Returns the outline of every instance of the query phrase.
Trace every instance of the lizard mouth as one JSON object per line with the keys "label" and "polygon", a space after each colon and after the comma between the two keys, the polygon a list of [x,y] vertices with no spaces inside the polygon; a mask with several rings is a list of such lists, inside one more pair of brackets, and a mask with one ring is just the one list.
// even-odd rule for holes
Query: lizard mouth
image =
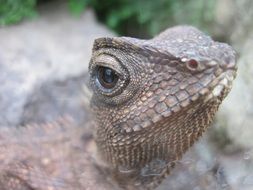
{"label": "lizard mouth", "polygon": [[209,94],[205,99],[204,101],[206,102],[210,100],[215,98],[219,98],[219,99],[223,100],[231,89],[232,87],[232,83],[236,76],[236,70],[229,69],[221,74],[220,75],[219,77],[210,84],[210,90]]}
{"label": "lizard mouth", "polygon": [[232,87],[232,83],[236,76],[236,69],[230,69],[228,70],[227,70],[218,76],[210,85],[210,90],[209,95],[203,100],[206,102],[212,99],[218,98],[222,100],[223,99],[225,98],[228,93],[231,89]]}

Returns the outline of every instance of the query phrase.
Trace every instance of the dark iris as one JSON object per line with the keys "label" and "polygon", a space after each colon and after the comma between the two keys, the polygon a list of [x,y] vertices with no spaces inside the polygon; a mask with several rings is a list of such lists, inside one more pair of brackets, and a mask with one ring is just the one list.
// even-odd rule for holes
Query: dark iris
{"label": "dark iris", "polygon": [[105,88],[109,89],[113,88],[116,84],[118,80],[118,76],[115,71],[108,67],[106,67],[100,66],[98,69],[97,76],[99,83]]}

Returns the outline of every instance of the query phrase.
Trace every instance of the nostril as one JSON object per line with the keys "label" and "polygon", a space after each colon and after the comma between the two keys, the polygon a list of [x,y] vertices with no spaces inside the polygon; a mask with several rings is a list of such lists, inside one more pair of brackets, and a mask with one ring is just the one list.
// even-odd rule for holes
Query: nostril
{"label": "nostril", "polygon": [[225,69],[236,69],[236,62],[234,58],[226,57],[225,58],[221,63],[221,67]]}
{"label": "nostril", "polygon": [[236,64],[235,60],[232,60],[228,63],[227,68],[230,69],[236,68]]}

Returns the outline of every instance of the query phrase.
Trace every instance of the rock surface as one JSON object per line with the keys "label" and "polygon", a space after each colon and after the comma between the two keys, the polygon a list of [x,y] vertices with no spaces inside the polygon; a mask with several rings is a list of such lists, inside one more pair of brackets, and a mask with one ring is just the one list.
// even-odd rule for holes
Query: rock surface
{"label": "rock surface", "polygon": [[[238,53],[238,64],[239,66],[237,79],[235,81],[232,91],[229,96],[223,104],[221,109],[219,113],[218,121],[226,130],[228,134],[229,138],[231,138],[233,142],[244,149],[253,149],[253,103],[253,66],[252,62],[253,58],[253,24],[252,20],[253,16],[253,1],[249,0],[236,1],[222,0],[218,5],[220,10],[224,9],[228,6],[231,7],[229,16],[227,16],[228,18],[223,20],[219,19],[220,24],[228,25],[227,30],[231,30],[230,31],[227,36],[233,47],[235,47]],[[223,12],[220,11],[218,15],[222,17]]]}
{"label": "rock surface", "polygon": [[[82,14],[80,18],[75,18],[70,15],[66,5],[51,4],[40,8],[40,16],[32,21],[27,21],[14,26],[4,27],[0,29],[0,69],[1,73],[0,78],[0,113],[0,125],[18,125],[29,121],[44,121],[43,112],[46,111],[48,120],[52,120],[59,115],[66,112],[71,113],[75,109],[75,114],[79,111],[82,113],[80,106],[82,100],[80,96],[82,88],[77,85],[74,87],[63,82],[71,78],[80,84],[84,77],[81,77],[87,70],[93,42],[95,38],[106,36],[113,36],[112,32],[96,22],[94,14],[91,10],[87,10]],[[75,93],[69,93],[67,98],[65,95],[61,96],[62,92],[68,90]],[[42,108],[34,103],[39,99],[46,100],[38,103],[44,107]],[[53,97],[44,91],[51,91],[49,88],[55,92]],[[30,115],[29,110],[24,110],[27,108],[33,111],[37,110],[34,115]],[[54,100],[58,101],[54,104],[50,104]],[[48,108],[43,103],[47,101]],[[40,90],[45,92],[39,95]],[[75,101],[72,107],[69,105]],[[33,108],[30,107],[33,102]],[[57,7],[57,11],[53,10]],[[60,89],[56,87],[60,85]],[[61,108],[65,106],[65,110]]]}

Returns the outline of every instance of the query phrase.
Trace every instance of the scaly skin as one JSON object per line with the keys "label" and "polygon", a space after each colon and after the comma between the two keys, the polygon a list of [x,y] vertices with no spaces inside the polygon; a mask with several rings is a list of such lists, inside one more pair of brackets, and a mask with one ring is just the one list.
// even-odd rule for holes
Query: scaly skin
{"label": "scaly skin", "polygon": [[[148,189],[156,187],[169,172],[172,167],[202,134],[211,123],[220,104],[231,89],[231,83],[235,76],[236,71],[235,52],[226,44],[215,42],[209,37],[192,27],[178,26],[167,30],[152,40],[142,40],[124,37],[116,38],[102,38],[95,41],[92,58],[90,64],[90,82],[94,92],[91,104],[97,118],[98,127],[96,133],[96,141],[100,155],[112,172],[116,179],[123,187]],[[110,68],[115,71],[119,78],[114,88],[106,89],[97,81],[97,69],[102,66]]]}
{"label": "scaly skin", "polygon": [[97,145],[98,155],[95,155],[96,150],[93,145],[93,138],[83,138],[83,134],[87,133],[84,128],[74,127],[75,123],[64,119],[52,124],[25,127],[21,129],[5,128],[0,129],[0,190],[48,190],[115,189],[119,186],[126,189],[152,189],[158,186],[182,156],[199,138],[211,123],[220,104],[229,92],[236,73],[235,52],[228,45],[216,42],[193,27],[179,26],[167,30],[158,36],[150,40],[142,40],[124,37],[108,38],[100,38],[95,41],[91,61],[89,66],[90,84],[93,90],[91,105],[96,121],[94,138]]}

